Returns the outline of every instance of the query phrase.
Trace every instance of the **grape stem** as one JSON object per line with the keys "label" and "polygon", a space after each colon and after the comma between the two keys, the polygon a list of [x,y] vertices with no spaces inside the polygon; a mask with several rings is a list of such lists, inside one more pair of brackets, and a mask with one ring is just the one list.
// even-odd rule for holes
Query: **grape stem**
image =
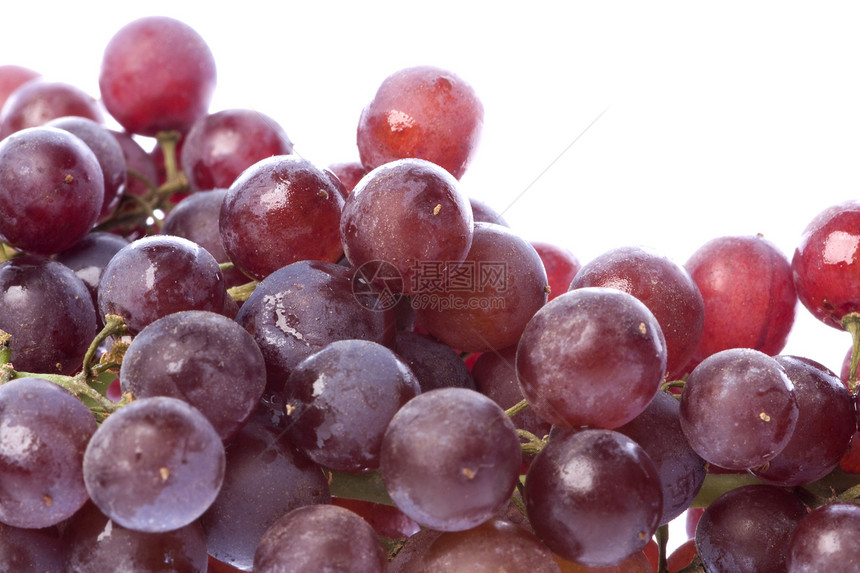
{"label": "grape stem", "polygon": [[656,534],[656,540],[658,547],[658,564],[657,573],[667,573],[667,550],[669,535],[669,529],[668,524],[664,524],[657,529]]}
{"label": "grape stem", "polygon": [[858,387],[857,372],[860,361],[860,313],[854,312],[845,315],[842,320],[842,327],[851,334],[853,342],[850,363],[848,381],[848,387],[852,394],[856,394]]}
{"label": "grape stem", "polygon": [[236,302],[243,302],[247,300],[256,287],[258,283],[257,281],[249,281],[251,282],[229,288],[227,290],[228,295]]}
{"label": "grape stem", "polygon": [[511,418],[527,408],[529,405],[526,399],[524,399],[519,402],[513,406],[505,410],[506,415]]}

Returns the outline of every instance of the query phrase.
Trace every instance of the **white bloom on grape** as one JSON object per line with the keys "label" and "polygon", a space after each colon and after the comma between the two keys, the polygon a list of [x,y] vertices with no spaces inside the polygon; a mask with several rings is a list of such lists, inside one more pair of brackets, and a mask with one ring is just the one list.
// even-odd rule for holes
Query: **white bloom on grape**
{"label": "white bloom on grape", "polygon": [[34,450],[38,448],[39,442],[38,436],[28,427],[20,425],[12,425],[5,419],[0,426],[0,459],[3,459],[6,463],[17,464],[25,463]]}

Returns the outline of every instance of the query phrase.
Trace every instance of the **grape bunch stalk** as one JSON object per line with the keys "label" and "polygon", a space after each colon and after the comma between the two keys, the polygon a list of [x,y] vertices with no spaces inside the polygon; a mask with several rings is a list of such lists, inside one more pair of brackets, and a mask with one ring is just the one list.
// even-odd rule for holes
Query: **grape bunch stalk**
{"label": "grape bunch stalk", "polygon": [[[465,194],[460,182],[479,146],[484,118],[483,103],[468,82],[451,71],[426,65],[394,70],[364,109],[356,111],[356,160],[320,166],[301,157],[276,117],[255,109],[209,110],[217,84],[216,62],[204,39],[186,23],[159,15],[129,22],[105,46],[99,74],[99,98],[15,64],[0,68],[0,571],[29,572],[464,572],[790,572],[860,570],[860,457],[857,398],[860,337],[860,202],[838,204],[811,219],[791,260],[762,235],[715,237],[682,264],[638,246],[614,248],[582,264],[567,246],[527,240],[492,207]],[[799,308],[854,337],[842,372],[836,374],[808,357],[781,354]],[[669,552],[668,524],[685,518],[688,537]]]}

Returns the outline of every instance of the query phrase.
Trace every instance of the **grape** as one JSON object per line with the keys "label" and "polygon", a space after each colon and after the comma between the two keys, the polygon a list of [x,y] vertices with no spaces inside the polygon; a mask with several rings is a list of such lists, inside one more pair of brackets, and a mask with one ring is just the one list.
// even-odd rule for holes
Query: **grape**
{"label": "grape", "polygon": [[197,120],[184,138],[180,161],[192,190],[210,190],[220,188],[228,188],[243,171],[260,160],[273,156],[291,154],[293,148],[292,144],[283,128],[272,118],[255,110],[247,109],[227,109],[210,114]]}
{"label": "grape", "polygon": [[175,130],[186,133],[195,121],[206,114],[216,83],[216,66],[211,50],[199,34],[183,22],[165,16],[152,16],[134,20],[118,30],[105,47],[98,80],[104,106],[123,128],[131,133],[152,136],[166,130]]}
{"label": "grape", "polygon": [[585,425],[612,429],[627,423],[641,413],[659,390],[666,369],[666,346],[659,324],[644,304],[628,293],[603,287],[588,287],[567,292],[554,299],[537,312],[526,327],[520,340],[516,357],[516,366],[521,388],[525,397],[541,418],[555,425],[567,428]]}
{"label": "grape", "polygon": [[707,571],[741,573],[765,573],[786,571],[786,561],[789,538],[793,530],[807,512],[806,508],[792,492],[774,486],[757,484],[735,488],[722,495],[705,509],[696,530],[696,544],[699,555]]}
{"label": "grape", "polygon": [[823,477],[836,467],[847,448],[855,430],[855,414],[850,393],[835,374],[817,362],[805,358],[790,356],[776,356],[776,360],[784,369],[794,388],[798,406],[798,420],[790,440],[780,453],[762,467],[752,469],[751,473],[768,483],[788,487],[808,484]]}
{"label": "grape", "polygon": [[842,329],[842,320],[846,314],[860,311],[860,281],[858,277],[858,251],[860,247],[860,201],[847,201],[825,209],[813,218],[804,230],[791,262],[793,278],[799,299],[806,309],[819,320],[832,327]]}
{"label": "grape", "polygon": [[685,266],[700,290],[705,305],[705,318],[703,335],[692,362],[693,366],[715,352],[731,348],[751,348],[772,355],[781,353],[794,322],[797,297],[795,292],[790,263],[783,253],[772,243],[761,236],[728,236],[713,239],[702,246],[688,259]]}
{"label": "grape", "polygon": [[351,162],[342,162],[330,164],[328,168],[342,183],[347,194],[352,191],[357,183],[370,171],[357,161]]}
{"label": "grape", "polygon": [[223,275],[217,262],[210,253],[191,241],[180,237],[159,235],[146,237],[134,241],[116,253],[104,270],[98,288],[98,305],[101,315],[114,314],[122,317],[130,334],[137,334],[146,326],[157,319],[182,310],[199,310],[220,312],[225,308],[226,288]]}
{"label": "grape", "polygon": [[0,111],[5,102],[12,93],[24,84],[30,81],[41,77],[41,74],[29,68],[23,66],[7,64],[8,65],[0,65]]}
{"label": "grape", "polygon": [[213,502],[221,487],[225,468],[225,454],[221,439],[211,424],[200,412],[182,400],[169,397],[151,397],[136,400],[118,410],[106,419],[91,438],[84,454],[83,464],[84,480],[91,499],[107,517],[126,528],[147,532],[165,532],[185,526],[196,520]]}
{"label": "grape", "polygon": [[663,505],[660,525],[666,524],[680,515],[689,507],[704,482],[706,474],[705,462],[688,444],[683,434],[680,421],[680,405],[678,399],[661,390],[641,414],[616,430],[634,440],[644,449],[656,466],[661,482],[663,494]]}
{"label": "grape", "polygon": [[56,527],[37,529],[14,527],[0,523],[0,573],[68,573],[65,564],[62,551],[63,545]]}
{"label": "grape", "polygon": [[468,368],[457,352],[450,347],[428,335],[405,330],[398,330],[395,335],[392,348],[399,358],[405,362],[417,379],[422,392],[441,387],[459,387],[475,389],[475,382]]}
{"label": "grape", "polygon": [[120,235],[104,232],[92,231],[72,247],[55,255],[54,260],[61,263],[72,270],[84,283],[92,296],[94,307],[97,306],[98,286],[106,266],[118,251],[129,244],[129,240]]}
{"label": "grape", "polygon": [[487,203],[473,197],[469,197],[470,204],[472,208],[474,222],[483,222],[497,224],[506,227],[510,227],[507,221],[502,216],[502,215]]}
{"label": "grape", "polygon": [[155,185],[158,175],[155,165],[151,156],[134,138],[130,133],[110,130],[109,131],[121,146],[127,169],[127,179],[126,194],[141,197],[152,191],[150,185]]}
{"label": "grape", "polygon": [[249,571],[253,563],[254,552],[265,531],[276,519],[294,509],[309,504],[329,503],[331,499],[328,483],[322,469],[297,450],[282,432],[253,420],[240,430],[226,448],[226,468],[223,483],[216,499],[199,520],[205,531],[209,553],[221,561],[242,570]]}
{"label": "grape", "polygon": [[691,373],[684,388],[680,405],[681,427],[692,448],[708,462],[729,470],[743,470],[763,465],[778,455],[790,440],[798,419],[799,411],[793,384],[777,361],[759,350],[737,348],[721,351],[702,361]]}
{"label": "grape", "polygon": [[437,165],[420,159],[403,159],[382,165],[365,176],[346,199],[340,224],[340,234],[346,258],[356,268],[384,263],[394,267],[402,280],[404,293],[425,291],[424,281],[428,281],[432,284],[444,277],[444,273],[465,259],[472,242],[473,226],[471,207],[466,197],[459,191],[457,181]]}
{"label": "grape", "polygon": [[268,528],[260,542],[254,558],[253,569],[254,573],[306,573],[310,571],[321,571],[360,573],[384,573],[387,569],[387,559],[386,554],[375,533],[368,523],[356,514],[344,508],[328,504],[317,504],[298,508],[281,517]]}
{"label": "grape", "polygon": [[620,247],[601,254],[582,267],[570,283],[570,290],[583,287],[605,287],[614,288],[631,294],[645,304],[657,319],[666,340],[667,354],[667,372],[671,380],[685,374],[684,368],[693,356],[701,340],[705,322],[705,308],[703,299],[698,287],[684,267],[653,251],[642,247]]}
{"label": "grape", "polygon": [[550,291],[547,300],[551,300],[570,289],[571,283],[582,266],[578,258],[567,249],[556,244],[543,241],[530,241],[540,257],[547,274]]}
{"label": "grape", "polygon": [[532,533],[521,527],[499,519],[493,519],[467,531],[447,532],[440,534],[423,553],[419,562],[408,569],[409,573],[460,573],[466,571],[473,573],[490,573],[500,571],[528,571],[534,573],[558,573],[558,567],[549,549]]}
{"label": "grape", "polygon": [[[616,565],[604,567],[589,567],[555,556],[559,566],[561,573],[654,573],[655,567],[644,552],[638,552]],[[669,573],[673,573],[671,569]]]}
{"label": "grape", "polygon": [[[240,309],[235,320],[251,333],[263,353],[267,371],[267,395],[279,395],[293,368],[304,359],[334,341],[344,339],[363,339],[385,344],[393,337],[393,318],[390,311],[374,312],[359,304],[352,292],[352,271],[348,267],[321,261],[301,261],[283,267],[262,280]],[[282,405],[276,408],[283,413]]]}
{"label": "grape", "polygon": [[524,498],[527,515],[535,532],[552,551],[567,560],[592,567],[615,565],[642,550],[656,531],[662,510],[662,490],[657,469],[644,450],[628,437],[612,430],[587,429],[579,431],[563,431],[554,436],[532,462],[526,477]]}
{"label": "grape", "polygon": [[65,549],[67,573],[102,573],[108,571],[143,573],[162,573],[167,571],[179,573],[205,573],[207,569],[206,540],[200,524],[195,522],[171,531],[155,533],[144,532],[128,529],[109,519],[93,503],[88,503],[67,522],[63,539]]}
{"label": "grape", "polygon": [[336,471],[357,472],[377,469],[383,435],[392,417],[406,402],[421,392],[418,381],[406,365],[389,349],[375,342],[362,340],[341,340],[332,342],[316,353],[306,358],[293,369],[285,384],[282,396],[286,406],[286,431],[296,445],[309,457],[322,466]]}
{"label": "grape", "polygon": [[845,571],[853,571],[860,569],[860,556],[857,551],[856,542],[860,529],[860,506],[854,503],[832,502],[819,507],[800,519],[788,540],[788,571],[795,573],[811,573]]}
{"label": "grape", "polygon": [[0,112],[0,140],[18,131],[28,128],[41,126],[53,119],[68,116],[77,116],[87,118],[100,123],[104,121],[103,114],[97,100],[76,86],[62,82],[49,81],[39,78],[25,83],[9,94]]}
{"label": "grape", "polygon": [[219,227],[225,249],[233,263],[244,273],[259,280],[288,264],[302,260],[317,260],[335,262],[342,256],[343,248],[340,242],[339,225],[343,203],[343,197],[327,174],[306,160],[293,155],[280,155],[261,160],[244,171],[228,189],[221,208]]}
{"label": "grape", "polygon": [[[491,398],[504,409],[510,408],[522,401],[524,397],[518,381],[515,363],[516,358],[517,346],[513,345],[499,350],[481,353],[472,366],[472,375],[476,386],[479,391]],[[540,418],[532,408],[526,408],[512,417],[512,421],[518,429],[523,429],[539,437],[548,436],[552,425]]]}
{"label": "grape", "polygon": [[464,174],[478,145],[483,125],[483,107],[472,87],[452,72],[431,66],[418,66],[399,70],[384,80],[372,100],[362,111],[357,130],[358,151],[363,164],[368,170],[398,159],[413,158],[425,159],[442,167],[458,179]]}
{"label": "grape", "polygon": [[11,360],[17,370],[22,371],[72,375],[80,369],[84,355],[97,331],[97,315],[88,289],[72,270],[62,264],[43,257],[28,255],[15,258],[0,264],[0,329],[12,336],[8,344],[11,351]]}
{"label": "grape", "polygon": [[68,391],[44,379],[25,377],[0,385],[0,522],[20,528],[43,528],[57,524],[69,517],[88,501],[81,466],[87,444],[96,429],[96,422],[88,408]]}
{"label": "grape", "polygon": [[385,503],[380,503],[342,497],[333,497],[331,503],[345,508],[358,514],[371,525],[378,535],[392,539],[404,539],[414,535],[421,530],[420,526],[396,507]]}
{"label": "grape", "polygon": [[136,398],[156,396],[169,396],[184,400],[202,412],[212,424],[223,441],[227,442],[249,420],[262,396],[266,382],[265,364],[262,353],[251,335],[233,320],[212,312],[188,310],[172,313],[149,324],[134,338],[125,352],[120,371],[120,382],[123,393],[130,393]]}
{"label": "grape", "polygon": [[117,140],[105,126],[95,121],[84,117],[68,116],[54,119],[46,123],[45,127],[53,127],[65,130],[79,137],[94,153],[102,171],[104,187],[103,201],[98,220],[104,219],[115,210],[125,190],[127,180],[126,163],[121,146]]}
{"label": "grape", "polygon": [[36,127],[20,131],[0,141],[0,212],[4,213],[0,221],[0,233],[10,245],[27,252],[45,255],[54,254],[73,246],[89,232],[98,219],[104,196],[104,183],[101,169],[94,153],[81,139],[66,131],[55,128]]}
{"label": "grape", "polygon": [[442,535],[444,532],[424,528],[413,535],[405,539],[402,545],[393,558],[389,563],[389,573],[411,573],[412,568],[418,566],[422,555],[428,549],[435,539]]}
{"label": "grape", "polygon": [[521,463],[520,442],[512,423],[503,410],[489,398],[475,391],[461,388],[441,388],[418,395],[408,402],[394,415],[383,438],[380,462],[380,470],[387,492],[398,508],[420,524],[444,531],[456,531],[472,528],[488,520],[506,504],[514,489]]}
{"label": "grape", "polygon": [[[516,344],[530,319],[547,302],[547,278],[541,259],[530,243],[505,227],[488,223],[475,223],[471,246],[465,260],[458,266],[446,269],[435,283],[426,282],[412,294],[412,305],[416,310],[418,323],[437,338],[452,347],[464,351],[483,352]],[[429,261],[419,262],[419,274],[427,278],[427,270],[436,267]]]}

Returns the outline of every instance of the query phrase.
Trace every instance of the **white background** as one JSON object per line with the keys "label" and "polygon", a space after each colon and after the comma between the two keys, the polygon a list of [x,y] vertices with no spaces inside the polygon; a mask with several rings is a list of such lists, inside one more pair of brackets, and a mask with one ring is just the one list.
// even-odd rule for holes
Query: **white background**
{"label": "white background", "polygon": [[[857,197],[860,159],[860,11],[847,2],[566,2],[548,3],[388,2],[272,2],[190,3],[149,0],[139,3],[70,3],[46,8],[38,3],[10,2],[3,6],[0,62],[29,66],[49,78],[73,83],[95,95],[102,49],[117,29],[135,17],[156,14],[174,16],[192,25],[209,42],[218,64],[219,82],[211,110],[250,106],[281,122],[301,155],[322,165],[356,159],[355,130],[360,112],[385,76],[407,65],[430,64],[450,69],[472,84],[485,104],[485,124],[480,149],[462,181],[463,190],[495,207],[526,239],[552,241],[569,248],[583,262],[612,247],[645,244],[683,263],[705,241],[723,235],[762,233],[790,258],[806,224],[826,206]],[[786,352],[811,357],[838,372],[850,342],[848,335],[818,323],[801,306]]]}

